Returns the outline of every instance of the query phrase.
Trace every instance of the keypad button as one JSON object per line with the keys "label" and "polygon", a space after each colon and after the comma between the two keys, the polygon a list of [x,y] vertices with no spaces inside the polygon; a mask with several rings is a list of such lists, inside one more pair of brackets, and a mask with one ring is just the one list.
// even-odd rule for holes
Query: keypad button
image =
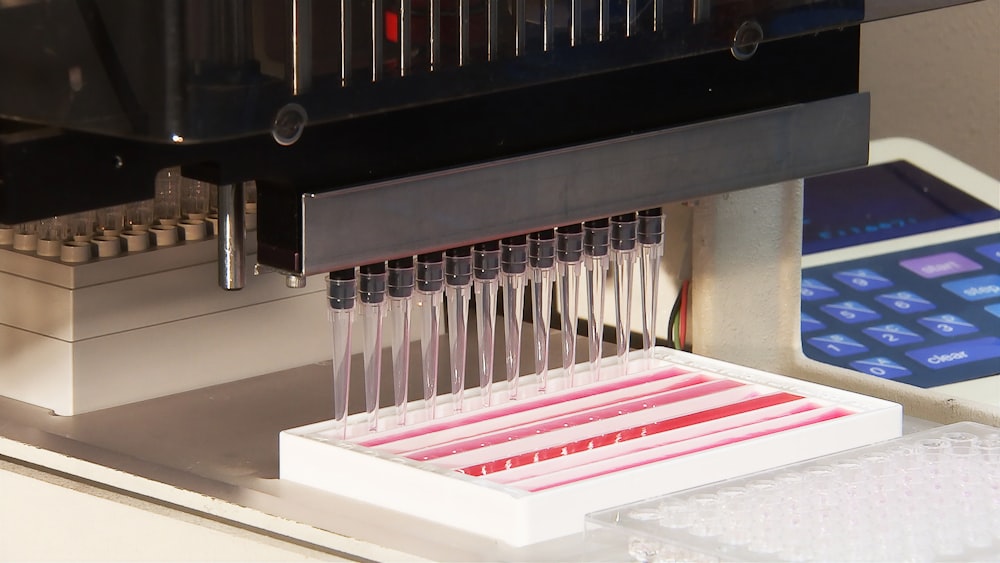
{"label": "keypad button", "polygon": [[817,331],[825,329],[826,325],[817,319],[803,312],[801,315],[800,329],[803,334]]}
{"label": "keypad button", "polygon": [[891,287],[894,283],[887,278],[870,269],[857,269],[833,273],[834,278],[851,288],[861,291],[871,291]]}
{"label": "keypad button", "polygon": [[904,314],[922,312],[934,309],[935,305],[917,294],[907,291],[901,291],[893,293],[880,295],[875,298],[875,300],[897,312]]}
{"label": "keypad button", "polygon": [[980,270],[983,266],[956,252],[944,253],[904,260],[899,262],[901,266],[926,279],[932,279],[962,273]]}
{"label": "keypad button", "polygon": [[817,301],[837,296],[838,292],[833,288],[813,278],[803,278],[801,284],[801,299],[804,301]]}
{"label": "keypad button", "polygon": [[850,366],[857,371],[888,379],[893,379],[910,375],[912,372],[903,366],[888,358],[882,357],[878,357],[851,362]]}
{"label": "keypad button", "polygon": [[976,252],[995,262],[1000,263],[1000,243],[995,243],[982,246],[976,247]]}
{"label": "keypad button", "polygon": [[900,324],[886,324],[888,325],[875,326],[863,329],[863,333],[872,338],[890,347],[898,347],[921,342],[925,339],[917,333]]}
{"label": "keypad button", "polygon": [[944,288],[965,300],[970,302],[990,299],[996,297],[1000,297],[1000,275],[985,275],[948,282],[941,284]]}
{"label": "keypad button", "polygon": [[978,328],[972,324],[958,316],[949,314],[943,314],[919,319],[918,322],[922,325],[940,335],[951,337],[977,332]]}
{"label": "keypad button", "polygon": [[809,344],[831,356],[838,357],[860,354],[868,351],[868,348],[847,336],[840,334],[830,334],[811,338],[807,340]]}
{"label": "keypad button", "polygon": [[869,322],[882,318],[875,310],[855,301],[847,301],[843,302],[833,303],[820,307],[823,312],[843,322],[850,324]]}
{"label": "keypad button", "polygon": [[984,307],[985,311],[999,318],[1000,318],[1000,303],[996,303],[994,304],[988,305]]}
{"label": "keypad button", "polygon": [[973,362],[1000,359],[1000,338],[992,337],[971,340],[954,342],[940,345],[905,352],[905,354],[912,359],[931,369],[937,370]]}

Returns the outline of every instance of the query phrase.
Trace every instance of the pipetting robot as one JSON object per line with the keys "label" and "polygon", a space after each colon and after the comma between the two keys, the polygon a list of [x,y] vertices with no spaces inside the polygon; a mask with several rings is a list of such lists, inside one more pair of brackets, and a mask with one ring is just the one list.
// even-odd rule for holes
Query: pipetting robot
{"label": "pipetting robot", "polygon": [[[104,469],[136,475],[136,483],[108,485],[187,507],[193,494],[214,498],[210,513],[300,539],[308,526],[329,534],[302,540],[350,554],[341,537],[375,545],[385,509],[361,506],[357,525],[341,511],[319,511],[309,488],[279,479],[274,438],[281,431],[329,418],[347,438],[349,414],[362,412],[369,431],[473,411],[546,391],[548,370],[562,365],[560,386],[599,382],[601,370],[626,375],[649,359],[667,315],[661,270],[667,204],[693,201],[692,337],[697,353],[900,402],[915,416],[997,423],[996,407],[932,394],[812,362],[797,348],[798,311],[781,314],[770,331],[757,324],[768,296],[799,294],[801,207],[801,178],[864,165],[868,160],[868,99],[858,88],[859,24],[960,2],[941,1],[889,7],[864,1],[743,2],[456,0],[130,2],[93,0],[76,2],[0,1],[0,316],[0,394],[12,400],[5,439],[50,451],[27,461],[64,471],[78,458],[98,468],[86,478],[101,481]],[[495,545],[472,537],[450,547],[404,535],[377,554],[414,553],[431,558],[480,556]],[[123,421],[156,419],[171,411],[191,414],[162,436],[216,430],[182,449],[147,442],[153,428]],[[168,483],[170,491],[158,497],[149,483]],[[233,506],[249,507],[253,516],[234,516]],[[555,310],[562,333],[550,337]]]}

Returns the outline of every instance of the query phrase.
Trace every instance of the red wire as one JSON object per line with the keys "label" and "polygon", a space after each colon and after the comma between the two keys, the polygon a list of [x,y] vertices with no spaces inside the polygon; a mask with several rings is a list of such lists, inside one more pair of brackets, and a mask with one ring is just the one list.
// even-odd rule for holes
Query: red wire
{"label": "red wire", "polygon": [[690,280],[685,280],[682,285],[681,290],[681,299],[679,311],[679,341],[677,344],[679,350],[684,350],[686,343],[687,321],[688,295]]}

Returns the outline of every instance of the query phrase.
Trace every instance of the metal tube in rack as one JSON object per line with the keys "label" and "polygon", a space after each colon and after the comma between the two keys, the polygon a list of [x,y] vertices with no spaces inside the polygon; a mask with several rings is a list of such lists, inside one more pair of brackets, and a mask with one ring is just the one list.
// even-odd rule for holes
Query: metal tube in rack
{"label": "metal tube in rack", "polygon": [[341,0],[340,5],[340,36],[341,58],[340,62],[341,70],[341,83],[345,86],[350,83],[352,77],[353,61],[352,63],[353,54],[352,45],[353,41],[352,24],[352,4],[354,0]]}
{"label": "metal tube in rack", "polygon": [[383,69],[384,55],[383,51],[384,33],[384,23],[383,0],[372,0],[371,8],[371,82],[377,82],[383,78]]}
{"label": "metal tube in rack", "polygon": [[610,35],[610,0],[598,0],[599,4],[598,25],[598,40],[602,42],[608,39]]}
{"label": "metal tube in rack", "polygon": [[432,71],[438,69],[441,62],[441,0],[429,0],[429,4],[430,50],[430,68]]}
{"label": "metal tube in rack", "polygon": [[240,290],[245,284],[245,240],[246,236],[245,225],[244,192],[242,183],[220,185],[218,191],[218,205],[219,209],[218,260],[219,286],[227,290]]}
{"label": "metal tube in rack", "polygon": [[626,0],[626,36],[630,37],[634,34],[635,30],[634,26],[636,25],[636,0]]}
{"label": "metal tube in rack", "polygon": [[581,44],[583,35],[582,22],[583,17],[582,4],[583,0],[571,0],[570,41],[572,46],[576,46]]}
{"label": "metal tube in rack", "polygon": [[411,72],[412,51],[412,27],[411,0],[400,0],[399,15],[399,28],[398,32],[399,42],[399,58],[400,76],[406,76]]}

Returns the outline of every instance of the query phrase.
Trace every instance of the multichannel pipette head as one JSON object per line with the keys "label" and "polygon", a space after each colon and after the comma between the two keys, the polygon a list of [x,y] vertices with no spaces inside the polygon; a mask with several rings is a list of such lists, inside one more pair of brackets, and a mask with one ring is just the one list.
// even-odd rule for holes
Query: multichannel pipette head
{"label": "multichannel pipette head", "polygon": [[643,318],[643,349],[647,360],[649,360],[652,349],[655,344],[656,332],[657,305],[659,264],[663,249],[663,215],[661,207],[639,211],[638,216],[637,238],[640,248],[640,276]]}
{"label": "multichannel pipette head", "polygon": [[403,426],[407,423],[406,410],[408,395],[410,336],[410,307],[415,283],[414,262],[412,257],[389,260],[387,270],[387,288],[392,357],[393,362],[394,402],[396,408],[398,423]]}
{"label": "multichannel pipette head", "polygon": [[348,407],[348,399],[351,353],[351,330],[357,290],[354,268],[350,268],[329,273],[327,283],[327,293],[332,334],[332,362],[334,381],[334,420],[343,427],[343,437],[346,437],[346,419]]}
{"label": "multichannel pipette head", "polygon": [[416,284],[421,332],[422,369],[422,377],[425,403],[429,418],[436,417],[436,405],[439,333],[441,319],[442,297],[444,286],[444,271],[443,254],[439,251],[416,256]]}
{"label": "multichannel pipette head", "polygon": [[581,224],[572,224],[556,228],[557,291],[562,331],[562,365],[570,384],[574,384],[575,373],[576,335],[577,326],[580,265],[583,255],[583,230]]}
{"label": "multichannel pipette head", "polygon": [[385,307],[387,275],[385,262],[379,262],[359,267],[359,275],[358,292],[361,303],[365,377],[366,410],[369,422],[369,431],[375,431],[377,427],[377,414],[379,403],[381,364],[382,325]]}
{"label": "multichannel pipette head", "polygon": [[505,341],[506,352],[505,363],[510,399],[517,399],[517,387],[520,369],[520,336],[523,313],[524,285],[527,268],[527,241],[525,236],[516,236],[501,240],[501,270],[504,294]]}
{"label": "multichannel pipette head", "polygon": [[533,329],[535,339],[534,348],[535,371],[538,381],[539,390],[544,392],[547,382],[549,347],[549,329],[551,317],[551,293],[555,260],[555,233],[552,228],[533,233],[528,236],[528,253],[531,281]]}
{"label": "multichannel pipette head", "polygon": [[447,327],[449,339],[451,384],[453,412],[461,412],[463,405],[467,340],[467,327],[468,307],[472,282],[472,263],[471,248],[466,246],[447,250],[445,254],[445,274],[448,321]]}
{"label": "multichannel pipette head", "polygon": [[476,297],[477,331],[479,342],[479,369],[482,406],[489,406],[491,402],[495,333],[496,301],[500,272],[500,245],[498,240],[475,245],[473,249],[473,263],[474,289]]}

